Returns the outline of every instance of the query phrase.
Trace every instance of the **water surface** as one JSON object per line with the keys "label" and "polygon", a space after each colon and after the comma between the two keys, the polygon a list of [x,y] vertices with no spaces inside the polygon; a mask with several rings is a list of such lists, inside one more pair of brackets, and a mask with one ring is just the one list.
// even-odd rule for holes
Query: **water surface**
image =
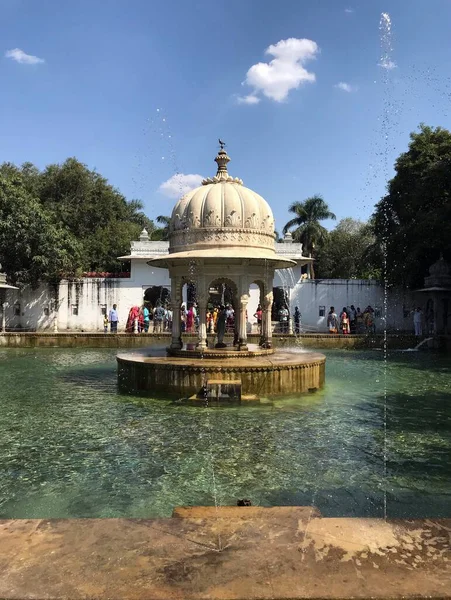
{"label": "water surface", "polygon": [[0,349],[0,518],[131,517],[169,516],[175,505],[236,504],[237,498],[250,498],[255,505],[315,505],[327,516],[383,516],[385,495],[388,517],[451,517],[451,370],[449,357],[415,353],[392,352],[385,368],[382,352],[327,351],[326,388],[314,394],[287,398],[259,406],[199,407],[185,406],[168,401],[119,395],[116,388],[115,350],[52,349]]}

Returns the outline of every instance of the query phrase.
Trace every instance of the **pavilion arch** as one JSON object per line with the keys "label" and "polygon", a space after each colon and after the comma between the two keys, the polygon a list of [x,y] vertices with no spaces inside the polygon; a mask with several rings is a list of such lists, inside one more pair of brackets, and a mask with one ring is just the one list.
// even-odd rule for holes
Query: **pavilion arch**
{"label": "pavilion arch", "polygon": [[163,305],[167,303],[170,299],[170,291],[167,287],[163,286],[151,286],[146,288],[143,292],[143,300],[145,304],[149,304],[153,309],[156,305],[158,301]]}
{"label": "pavilion arch", "polygon": [[[237,282],[233,279],[228,277],[217,277],[211,280],[207,286],[207,290],[224,285],[229,289],[230,295],[230,302],[235,310],[237,309],[238,297],[239,290]],[[228,303],[225,299],[224,303]],[[221,301],[222,304],[222,298]]]}

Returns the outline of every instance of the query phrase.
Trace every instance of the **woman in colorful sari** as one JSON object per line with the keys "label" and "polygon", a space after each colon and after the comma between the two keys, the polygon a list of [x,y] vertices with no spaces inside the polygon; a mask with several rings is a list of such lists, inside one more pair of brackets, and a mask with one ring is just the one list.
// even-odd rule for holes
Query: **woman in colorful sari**
{"label": "woman in colorful sari", "polygon": [[140,333],[145,330],[144,329],[145,326],[143,309],[142,306],[139,310],[138,317],[138,333]]}
{"label": "woman in colorful sari", "polygon": [[126,332],[129,333],[133,333],[134,331],[134,325],[135,319],[137,319],[139,315],[139,307],[135,306],[130,309],[127,321],[126,328]]}
{"label": "woman in colorful sari", "polygon": [[194,325],[195,313],[192,305],[190,305],[187,312],[186,321],[186,329],[188,333],[193,333],[194,329]]}

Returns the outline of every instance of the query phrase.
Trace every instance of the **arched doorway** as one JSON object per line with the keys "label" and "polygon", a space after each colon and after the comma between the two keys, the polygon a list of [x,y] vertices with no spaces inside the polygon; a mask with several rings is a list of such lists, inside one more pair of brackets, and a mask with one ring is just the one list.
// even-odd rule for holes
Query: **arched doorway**
{"label": "arched doorway", "polygon": [[236,302],[237,290],[236,284],[232,281],[225,278],[219,278],[210,283],[208,291],[208,305],[212,307],[229,304],[234,306]]}
{"label": "arched doorway", "polygon": [[[222,305],[226,307],[227,320],[226,323],[226,333],[234,335],[234,343],[237,343],[238,338],[237,331],[238,292],[237,284],[232,279],[226,278],[216,278],[208,285],[208,299],[207,308],[210,315],[214,309]],[[211,331],[211,324],[207,322],[207,331]]]}
{"label": "arched doorway", "polygon": [[163,306],[170,301],[170,292],[167,287],[161,286],[151,286],[145,290],[144,295],[144,303],[150,305],[153,309],[156,305],[159,301]]}

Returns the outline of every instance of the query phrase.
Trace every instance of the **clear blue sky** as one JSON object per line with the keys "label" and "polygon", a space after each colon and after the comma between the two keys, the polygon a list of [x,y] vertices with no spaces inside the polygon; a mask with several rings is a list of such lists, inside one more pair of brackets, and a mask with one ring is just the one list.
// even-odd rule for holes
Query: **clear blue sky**
{"label": "clear blue sky", "polygon": [[[450,127],[451,81],[449,77],[451,6],[450,0],[229,0],[222,2],[207,0],[123,0],[62,2],[55,0],[0,0],[0,161],[22,162],[30,161],[41,167],[74,156],[104,175],[129,198],[142,199],[149,217],[169,213],[175,200],[165,196],[158,187],[176,173],[214,175],[218,136],[225,140],[232,160],[228,171],[265,197],[273,208],[279,228],[288,220],[287,205],[320,192],[338,217],[367,218],[383,192],[396,156],[407,147],[409,133],[421,122]],[[389,13],[392,23],[392,52],[385,47],[385,65],[395,63],[397,68],[388,69],[377,65],[381,60],[380,13]],[[279,44],[271,55],[264,52],[271,46],[292,38],[296,40]],[[270,64],[252,69],[259,62]]]}

